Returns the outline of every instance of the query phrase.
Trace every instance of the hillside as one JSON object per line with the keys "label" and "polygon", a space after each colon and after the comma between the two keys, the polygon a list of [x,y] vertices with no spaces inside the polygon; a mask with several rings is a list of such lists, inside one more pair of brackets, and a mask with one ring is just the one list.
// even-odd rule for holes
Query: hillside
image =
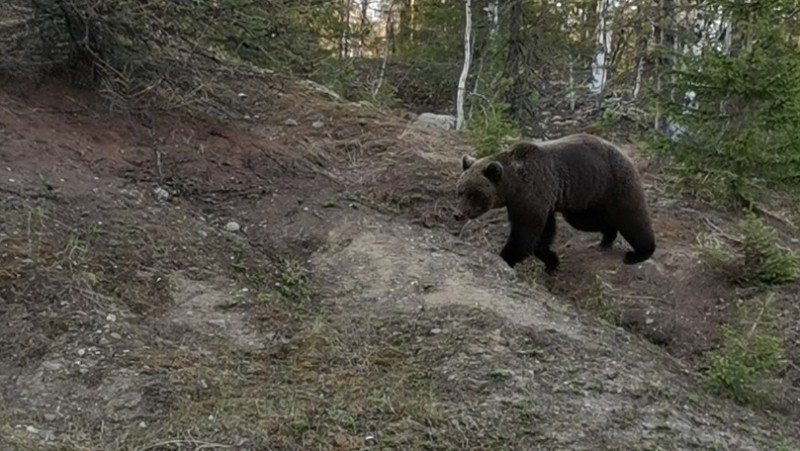
{"label": "hillside", "polygon": [[[634,267],[621,264],[622,242],[606,253],[593,247],[598,237],[572,231],[561,222],[556,243],[563,262],[558,276],[539,280],[532,261],[513,273],[496,254],[507,230],[502,210],[465,226],[451,219],[459,157],[470,149],[457,133],[421,128],[358,104],[334,101],[296,81],[251,83],[232,99],[248,119],[224,120],[183,111],[152,112],[145,118],[113,112],[95,94],[55,82],[40,84],[4,78],[0,84],[0,319],[0,445],[13,450],[378,449],[762,450],[800,449],[800,427],[797,422],[798,332],[797,284],[786,287],[777,298],[790,367],[778,385],[781,400],[767,410],[744,406],[706,392],[693,380],[703,353],[719,344],[719,325],[729,320],[740,293],[700,260],[693,247],[698,235],[731,224],[734,218],[665,191],[659,177],[632,145],[626,145],[644,173],[660,247],[652,260]],[[621,327],[611,326],[581,306],[594,294],[599,276]]]}

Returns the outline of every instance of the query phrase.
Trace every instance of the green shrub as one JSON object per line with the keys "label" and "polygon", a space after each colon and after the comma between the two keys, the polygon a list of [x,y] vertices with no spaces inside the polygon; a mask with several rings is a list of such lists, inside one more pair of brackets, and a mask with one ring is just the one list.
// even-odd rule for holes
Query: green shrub
{"label": "green shrub", "polygon": [[800,272],[800,255],[795,251],[781,247],[777,243],[777,231],[750,211],[739,222],[732,232],[740,237],[740,242],[736,243],[731,251],[718,244],[705,243],[700,249],[702,255],[710,263],[723,268],[734,282],[751,285],[763,284],[770,285],[776,285],[796,281]]}
{"label": "green shrub", "polygon": [[505,103],[497,103],[487,107],[481,108],[470,117],[467,123],[467,130],[470,132],[471,144],[476,150],[479,157],[491,155],[500,151],[505,144],[520,137],[519,131],[515,124],[504,115],[508,107]]}
{"label": "green shrub", "polygon": [[584,305],[586,309],[592,312],[595,316],[603,321],[613,325],[618,324],[620,320],[620,312],[617,307],[614,299],[610,292],[610,286],[598,276],[595,276],[590,296],[586,300]]}
{"label": "green shrub", "polygon": [[738,324],[721,326],[723,340],[720,348],[706,355],[708,368],[703,377],[703,381],[707,387],[718,394],[730,397],[738,402],[749,403],[762,401],[768,398],[772,392],[763,383],[765,379],[778,373],[783,367],[784,363],[781,339],[772,310],[773,295],[768,295],[747,303],[740,309]]}

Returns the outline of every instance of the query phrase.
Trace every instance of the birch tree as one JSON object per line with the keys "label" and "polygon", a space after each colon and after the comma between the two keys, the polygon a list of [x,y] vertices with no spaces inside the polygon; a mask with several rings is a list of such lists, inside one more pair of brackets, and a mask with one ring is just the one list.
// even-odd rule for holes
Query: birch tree
{"label": "birch tree", "polygon": [[613,6],[613,0],[598,0],[598,22],[596,38],[597,42],[597,51],[592,66],[592,70],[593,78],[590,84],[590,91],[594,93],[600,93],[605,86],[607,80],[608,72],[607,64],[611,47],[613,30],[610,17]]}
{"label": "birch tree", "polygon": [[461,74],[459,79],[457,97],[457,113],[456,130],[462,130],[465,121],[464,114],[464,102],[466,90],[466,82],[468,77],[472,54],[471,43],[472,28],[471,5],[471,0],[465,0],[465,19],[464,38],[464,63]]}

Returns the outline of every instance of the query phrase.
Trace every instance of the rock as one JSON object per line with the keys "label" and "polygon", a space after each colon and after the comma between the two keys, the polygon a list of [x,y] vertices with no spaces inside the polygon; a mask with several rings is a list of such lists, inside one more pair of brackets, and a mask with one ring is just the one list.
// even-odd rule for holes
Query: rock
{"label": "rock", "polygon": [[312,123],[312,127],[315,129],[319,129],[323,127],[324,127],[324,122],[317,120]]}
{"label": "rock", "polygon": [[229,232],[237,232],[240,230],[240,226],[237,222],[233,221],[229,221],[225,226],[225,230]]}
{"label": "rock", "polygon": [[110,313],[106,316],[106,320],[110,322],[115,322],[116,320],[116,315],[112,313]]}
{"label": "rock", "polygon": [[164,202],[168,201],[170,199],[171,195],[167,190],[159,186],[155,188],[153,192],[155,197],[157,201]]}
{"label": "rock", "polygon": [[342,98],[335,92],[327,87],[310,80],[304,80],[300,82],[300,83],[318,92],[326,95],[332,100],[339,100]]}
{"label": "rock", "polygon": [[433,128],[439,128],[447,130],[454,129],[456,124],[456,117],[450,115],[430,113],[421,113],[416,119],[414,123],[423,126]]}
{"label": "rock", "polygon": [[294,119],[288,118],[284,123],[284,125],[288,126],[293,127],[298,125],[298,122]]}
{"label": "rock", "polygon": [[53,371],[58,371],[62,369],[63,368],[63,364],[59,362],[55,361],[46,361],[42,363],[42,366],[47,369]]}

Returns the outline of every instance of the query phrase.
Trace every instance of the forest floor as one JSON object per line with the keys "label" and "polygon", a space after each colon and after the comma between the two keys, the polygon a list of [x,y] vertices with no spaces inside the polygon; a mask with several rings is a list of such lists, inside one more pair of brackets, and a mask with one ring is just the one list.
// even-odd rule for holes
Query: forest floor
{"label": "forest floor", "polygon": [[[560,221],[556,247],[563,263],[556,277],[540,277],[534,259],[512,272],[497,255],[508,229],[502,210],[463,225],[452,219],[460,155],[470,150],[458,133],[422,128],[361,105],[333,101],[296,83],[277,88],[253,85],[248,98],[269,98],[247,104],[250,120],[224,121],[176,112],[152,113],[148,121],[112,111],[94,94],[56,82],[40,84],[4,78],[0,90],[0,448],[13,450],[378,449],[762,450],[799,449],[800,314],[796,283],[780,289],[775,298],[789,366],[776,384],[779,395],[768,407],[743,406],[708,392],[695,381],[705,353],[720,344],[719,326],[732,320],[738,300],[750,296],[701,260],[695,248],[699,236],[729,227],[737,218],[701,203],[669,194],[659,176],[633,146],[621,142],[643,171],[659,247],[652,260],[633,266],[622,265],[623,240],[608,252],[595,248],[600,236],[576,232]],[[602,307],[616,319],[609,324],[586,305],[599,291],[608,299]],[[795,234],[789,216],[775,223],[786,237]]]}

